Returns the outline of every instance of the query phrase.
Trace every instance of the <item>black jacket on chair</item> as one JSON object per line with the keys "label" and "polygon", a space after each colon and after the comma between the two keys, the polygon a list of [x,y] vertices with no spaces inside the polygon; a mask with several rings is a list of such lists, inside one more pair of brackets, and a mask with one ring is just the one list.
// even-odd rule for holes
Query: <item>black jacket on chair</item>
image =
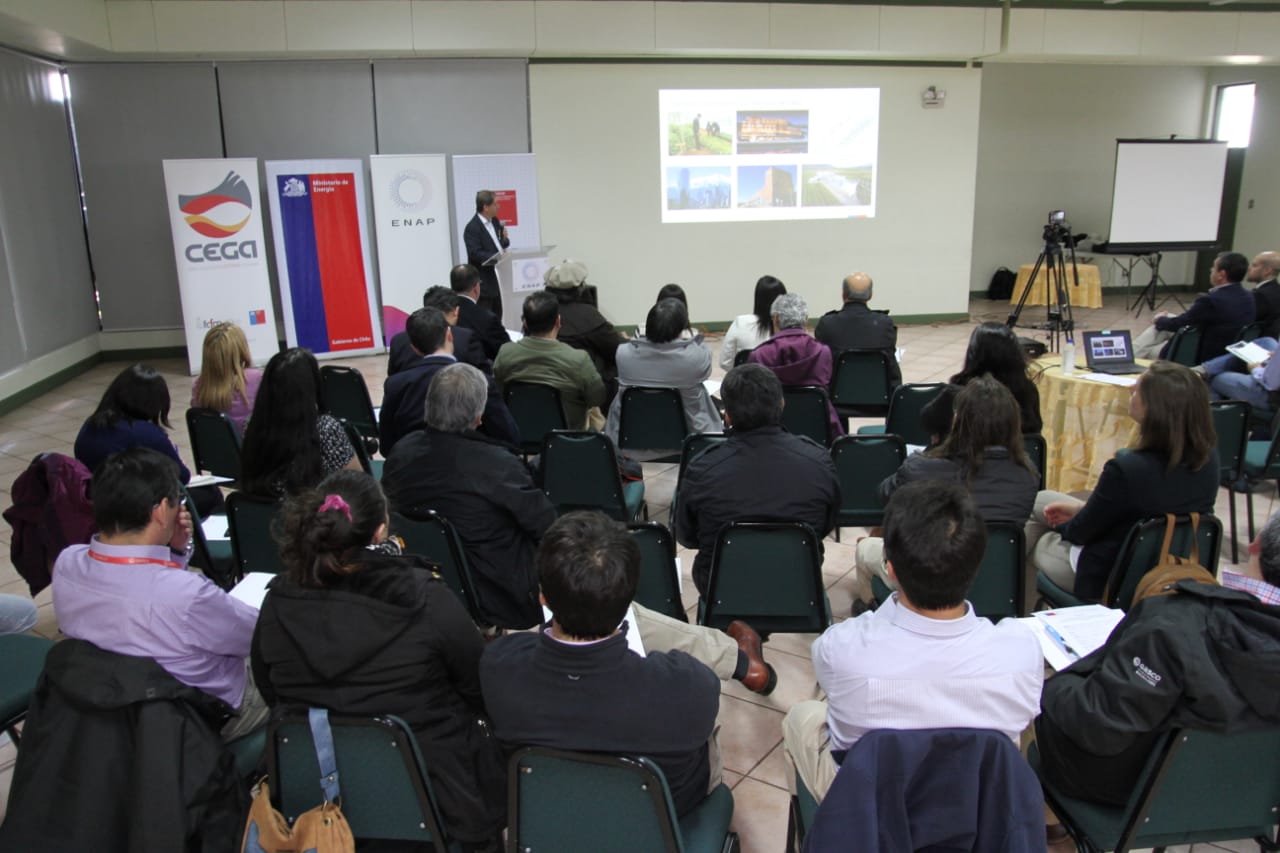
{"label": "black jacket on chair", "polygon": [[510,337],[503,325],[502,320],[492,312],[463,296],[460,301],[458,326],[471,330],[479,338],[485,356],[491,360],[495,358],[501,346],[510,342]]}
{"label": "black jacket on chair", "polygon": [[234,757],[224,746],[218,731],[232,709],[211,695],[178,682],[152,659],[113,654],[84,641],[67,639],[57,644],[49,653],[25,723],[4,824],[0,828],[0,850],[54,853],[231,853],[240,849],[247,797],[236,771]]}

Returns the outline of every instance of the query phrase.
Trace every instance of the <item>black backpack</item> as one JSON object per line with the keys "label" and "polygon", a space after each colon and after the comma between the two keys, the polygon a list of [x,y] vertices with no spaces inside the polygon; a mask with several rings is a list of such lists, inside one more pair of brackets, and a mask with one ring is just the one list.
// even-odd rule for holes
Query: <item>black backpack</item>
{"label": "black backpack", "polygon": [[996,270],[991,279],[987,292],[987,298],[991,300],[1006,300],[1011,297],[1016,280],[1016,276],[1009,268],[1001,267]]}

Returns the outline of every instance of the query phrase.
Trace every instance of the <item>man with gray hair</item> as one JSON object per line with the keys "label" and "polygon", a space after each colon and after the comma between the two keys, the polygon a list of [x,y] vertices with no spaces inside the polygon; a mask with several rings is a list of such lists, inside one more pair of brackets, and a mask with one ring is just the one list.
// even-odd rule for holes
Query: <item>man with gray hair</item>
{"label": "man with gray hair", "polygon": [[[748,362],[762,365],[773,371],[784,387],[818,386],[826,389],[830,384],[832,373],[832,355],[829,347],[809,336],[806,328],[808,310],[806,301],[798,293],[787,293],[777,297],[771,307],[774,336],[753,350],[748,357]],[[830,428],[829,434],[833,437],[844,434],[843,421],[828,401]]]}
{"label": "man with gray hair", "polygon": [[1248,548],[1249,558],[1242,572],[1238,573],[1225,568],[1220,569],[1220,582],[1226,588],[1248,592],[1265,604],[1280,605],[1280,512],[1270,518]]}
{"label": "man with gray hair", "polygon": [[425,412],[426,428],[399,440],[385,464],[382,484],[394,509],[433,510],[447,518],[457,530],[469,564],[483,620],[501,628],[524,629],[542,623],[534,558],[538,542],[557,516],[554,507],[534,482],[531,472],[512,447],[477,433],[488,395],[488,383],[482,372],[468,364],[454,363],[436,372],[427,393]]}
{"label": "man with gray hair", "polygon": [[890,387],[895,387],[902,382],[901,371],[896,359],[897,328],[887,313],[870,309],[869,304],[872,297],[873,283],[871,277],[863,272],[855,272],[846,277],[842,284],[843,308],[825,313],[818,323],[815,332],[816,339],[829,347],[836,362],[843,351],[850,350],[879,350],[887,356],[889,365]]}

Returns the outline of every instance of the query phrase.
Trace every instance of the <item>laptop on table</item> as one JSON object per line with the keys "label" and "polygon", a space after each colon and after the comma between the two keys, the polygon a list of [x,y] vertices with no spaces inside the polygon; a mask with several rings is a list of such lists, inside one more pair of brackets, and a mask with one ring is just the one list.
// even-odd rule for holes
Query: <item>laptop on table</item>
{"label": "laptop on table", "polygon": [[1103,330],[1095,332],[1085,332],[1082,336],[1088,370],[1092,372],[1111,374],[1132,374],[1145,372],[1145,368],[1136,364],[1134,360],[1132,342],[1129,330]]}

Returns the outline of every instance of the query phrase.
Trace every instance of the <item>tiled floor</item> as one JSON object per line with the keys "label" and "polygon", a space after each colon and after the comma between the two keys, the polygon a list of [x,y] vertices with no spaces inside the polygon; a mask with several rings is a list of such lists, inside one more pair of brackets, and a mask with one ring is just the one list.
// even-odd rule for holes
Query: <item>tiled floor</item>
{"label": "tiled floor", "polygon": [[[721,741],[727,782],[733,787],[735,798],[734,826],[747,853],[776,853],[783,849],[787,818],[786,763],[781,750],[780,723],[785,710],[797,701],[817,695],[809,651],[812,635],[777,635],[766,645],[766,656],[779,672],[779,686],[769,698],[750,693],[734,682],[724,686],[720,713]],[[69,454],[80,424],[91,412],[108,382],[124,365],[115,362],[99,366],[0,419],[0,507],[10,505],[9,486],[37,452],[53,450]],[[972,323],[902,327],[899,337],[905,381],[944,381],[961,365]],[[846,618],[853,596],[853,543],[862,530],[847,530],[841,543],[826,541],[824,573],[835,618]],[[183,360],[153,362],[167,377],[173,397],[172,436],[184,458],[191,458],[185,423],[190,383]],[[646,495],[652,518],[666,522],[676,475],[675,464],[645,464]],[[1080,328],[1145,328],[1147,313],[1139,321],[1115,307],[1075,311]],[[26,588],[7,558],[11,530],[0,524],[0,592],[26,595]],[[363,372],[377,404],[385,375],[385,356],[343,360]],[[37,632],[50,638],[59,636],[48,589],[35,598],[41,609]],[[1006,304],[975,300],[971,305],[971,321],[1004,320],[1009,312]],[[7,795],[14,756],[12,745],[0,742],[0,816]],[[1273,511],[1275,491],[1268,485],[1255,498],[1255,515],[1260,523]],[[693,553],[683,549],[680,554],[685,573],[685,603],[692,614],[696,596],[688,573]],[[1251,842],[1221,845],[1196,845],[1197,850],[1255,850]],[[1028,323],[1043,318],[1043,308],[1028,307],[1023,316]],[[1226,490],[1219,495],[1219,513],[1226,519]],[[1119,304],[1118,296],[1107,300]]]}

